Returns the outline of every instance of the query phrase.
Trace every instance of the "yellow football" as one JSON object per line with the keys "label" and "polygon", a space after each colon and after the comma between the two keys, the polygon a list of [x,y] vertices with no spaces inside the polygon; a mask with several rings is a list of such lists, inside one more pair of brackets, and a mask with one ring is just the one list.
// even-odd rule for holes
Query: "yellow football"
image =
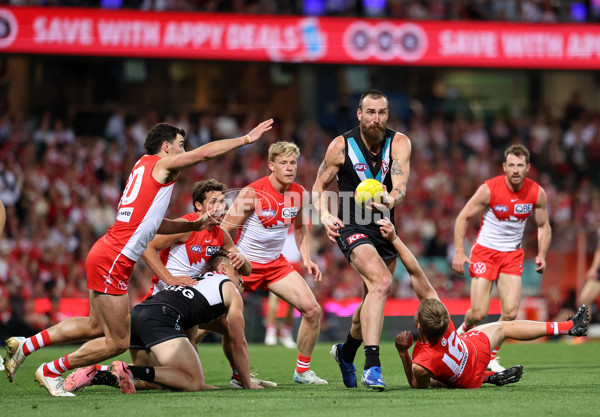
{"label": "yellow football", "polygon": [[354,197],[357,204],[361,206],[365,205],[372,200],[377,203],[381,203],[381,197],[384,192],[384,188],[382,184],[378,181],[374,179],[366,179],[359,184],[356,189]]}

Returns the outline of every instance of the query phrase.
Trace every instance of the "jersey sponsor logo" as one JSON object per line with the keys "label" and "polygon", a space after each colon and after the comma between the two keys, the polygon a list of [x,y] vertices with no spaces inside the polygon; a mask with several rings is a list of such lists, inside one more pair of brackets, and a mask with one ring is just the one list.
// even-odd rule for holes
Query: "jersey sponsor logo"
{"label": "jersey sponsor logo", "polygon": [[291,207],[289,208],[284,208],[282,211],[282,217],[285,218],[294,218],[297,216],[298,212],[298,207]]}
{"label": "jersey sponsor logo", "polygon": [[206,254],[207,256],[211,256],[218,252],[220,248],[220,246],[207,246],[206,249]]}
{"label": "jersey sponsor logo", "polygon": [[131,219],[134,208],[132,207],[127,207],[125,208],[120,208],[118,212],[116,220],[119,221],[129,223]]}
{"label": "jersey sponsor logo", "polygon": [[200,245],[194,245],[190,247],[190,251],[194,253],[198,254],[202,253],[202,246]]}
{"label": "jersey sponsor logo", "polygon": [[273,217],[276,215],[276,211],[271,209],[266,209],[261,211],[261,216],[264,217]]}
{"label": "jersey sponsor logo", "polygon": [[185,297],[189,299],[193,299],[194,297],[194,291],[186,287],[170,285],[167,285],[164,290],[168,290],[176,292],[181,292]]}
{"label": "jersey sponsor logo", "polygon": [[522,214],[529,213],[532,211],[533,205],[531,204],[515,204],[514,207],[514,213],[517,214]]}
{"label": "jersey sponsor logo", "polygon": [[478,263],[473,264],[473,271],[478,274],[480,274],[485,273],[487,268],[486,267],[485,263],[481,262],[476,262]]}
{"label": "jersey sponsor logo", "polygon": [[504,213],[509,211],[508,207],[504,205],[495,205],[493,208],[493,210],[497,212],[501,212]]}
{"label": "jersey sponsor logo", "polygon": [[389,170],[389,166],[387,162],[386,161],[382,161],[382,163],[381,170],[382,174],[387,174],[387,173]]}
{"label": "jersey sponsor logo", "polygon": [[368,236],[364,234],[360,233],[356,233],[346,238],[346,242],[347,240],[348,244],[351,244],[360,239],[367,238],[368,238]]}
{"label": "jersey sponsor logo", "polygon": [[355,163],[353,167],[355,171],[363,172],[367,170],[368,168],[368,166],[366,164],[362,163]]}

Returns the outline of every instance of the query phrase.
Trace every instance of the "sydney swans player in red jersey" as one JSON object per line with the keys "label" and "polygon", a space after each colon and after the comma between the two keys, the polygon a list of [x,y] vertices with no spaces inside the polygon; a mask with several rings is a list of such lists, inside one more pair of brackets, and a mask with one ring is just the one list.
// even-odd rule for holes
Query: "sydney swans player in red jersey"
{"label": "sydney swans player in red jersey", "polygon": [[130,327],[129,302],[127,291],[129,278],[136,262],[156,233],[168,234],[200,229],[205,227],[208,216],[193,222],[163,219],[174,185],[181,171],[200,162],[219,157],[227,152],[255,141],[271,128],[272,120],[266,120],[243,137],[212,142],[189,152],[184,151],[185,130],[163,123],[157,124],[148,132],[145,147],[148,153],[135,164],[127,183],[118,207],[116,222],[92,247],[86,261],[87,286],[90,291],[90,318],[70,318],[30,338],[12,338],[7,341],[8,350],[6,372],[10,381],[14,380],[17,369],[29,354],[38,349],[53,344],[70,343],[93,339],[82,345],[79,349],[52,362],[40,365],[35,374],[36,380],[54,396],[73,396],[64,387],[63,373],[71,369],[94,364],[122,353],[129,347]]}
{"label": "sydney swans player in red jersey", "polygon": [[193,231],[167,235],[159,234],[150,242],[142,257],[156,275],[152,279],[152,285],[147,294],[146,298],[156,293],[170,285],[195,285],[195,280],[190,277],[198,275],[210,257],[222,248],[228,251],[234,268],[240,270],[242,275],[249,275],[251,271],[251,264],[239,251],[235,246],[231,237],[227,231],[222,229],[219,225],[224,216],[224,193],[226,189],[225,185],[213,179],[208,179],[196,183],[193,188],[192,197],[195,211],[186,215],[181,218],[188,221],[194,221],[206,214],[211,218],[205,229],[198,231]]}
{"label": "sydney swans player in red jersey", "polygon": [[445,387],[454,388],[479,388],[484,382],[499,385],[517,382],[522,377],[523,367],[517,366],[500,372],[486,371],[491,355],[491,351],[509,338],[517,340],[532,340],[549,335],[568,334],[574,336],[584,336],[587,332],[588,308],[583,304],[575,316],[564,322],[500,321],[479,326],[462,335],[458,335],[447,310],[428,280],[415,257],[399,238],[392,223],[384,218],[377,223],[381,226],[381,233],[394,247],[411,278],[413,288],[421,303],[415,316],[415,325],[420,332],[411,358],[408,349],[412,346],[413,338],[409,331],[400,332],[396,337],[396,346],[411,388]]}
{"label": "sydney swans player in red jersey", "polygon": [[277,142],[269,147],[268,158],[269,175],[252,183],[241,191],[222,223],[222,227],[231,233],[240,226],[236,243],[239,250],[252,262],[252,274],[243,280],[245,289],[252,292],[259,288],[272,292],[296,308],[303,315],[298,334],[298,357],[293,379],[298,383],[319,384],[328,384],[310,369],[310,359],[319,334],[321,309],[312,292],[302,277],[284,257],[282,251],[287,234],[287,230],[293,223],[296,242],[301,254],[304,267],[320,282],[321,273],[318,267],[310,258],[309,231],[303,219],[306,202],[306,192],[302,187],[294,182],[297,171],[297,162],[300,152],[297,146],[290,142]]}
{"label": "sydney swans player in red jersey", "polygon": [[[459,274],[463,275],[465,262],[469,264],[469,271],[471,278],[471,308],[467,311],[464,322],[459,328],[459,334],[464,333],[483,320],[488,314],[491,290],[496,280],[502,311],[500,321],[510,321],[515,319],[519,308],[521,296],[521,275],[523,270],[524,254],[522,247],[522,239],[527,219],[532,213],[538,229],[538,253],[535,259],[536,271],[541,274],[546,268],[546,256],[551,240],[551,229],[548,218],[546,193],[538,184],[526,177],[530,167],[528,150],[523,145],[513,145],[505,150],[503,168],[506,175],[494,177],[482,184],[458,215],[454,231],[455,253],[451,268]],[[478,236],[471,250],[470,259],[466,255],[464,249],[464,239],[469,219],[483,211],[481,225]],[[500,371],[505,370],[498,362],[494,350],[489,370]]]}

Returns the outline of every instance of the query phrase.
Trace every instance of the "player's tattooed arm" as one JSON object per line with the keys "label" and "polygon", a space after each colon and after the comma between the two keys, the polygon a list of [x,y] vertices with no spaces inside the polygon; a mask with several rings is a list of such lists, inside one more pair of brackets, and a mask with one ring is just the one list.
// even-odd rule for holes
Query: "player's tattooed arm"
{"label": "player's tattooed arm", "polygon": [[392,190],[389,192],[391,200],[391,206],[390,208],[400,203],[405,198],[410,170],[410,164],[411,144],[409,139],[404,135],[397,133],[394,138],[392,157],[392,161],[390,169],[390,173],[392,184]]}

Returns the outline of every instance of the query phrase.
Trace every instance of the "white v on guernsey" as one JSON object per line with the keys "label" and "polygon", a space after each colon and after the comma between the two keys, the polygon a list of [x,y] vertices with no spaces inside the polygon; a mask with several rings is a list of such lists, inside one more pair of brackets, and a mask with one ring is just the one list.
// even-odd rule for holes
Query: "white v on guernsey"
{"label": "white v on guernsey", "polygon": [[277,260],[281,255],[288,232],[288,228],[292,225],[301,209],[304,197],[304,189],[294,182],[283,195],[274,189],[267,176],[252,183],[247,187],[253,188],[256,193],[255,209],[241,228],[236,244],[239,250],[252,262],[264,264]]}
{"label": "white v on guernsey", "polygon": [[537,204],[539,190],[539,186],[536,182],[526,178],[522,188],[516,193],[510,190],[505,181],[505,176],[501,175],[486,181],[490,191],[490,198],[489,207],[482,213],[481,227],[475,243],[487,248],[503,252],[515,251],[520,248],[527,219]]}

